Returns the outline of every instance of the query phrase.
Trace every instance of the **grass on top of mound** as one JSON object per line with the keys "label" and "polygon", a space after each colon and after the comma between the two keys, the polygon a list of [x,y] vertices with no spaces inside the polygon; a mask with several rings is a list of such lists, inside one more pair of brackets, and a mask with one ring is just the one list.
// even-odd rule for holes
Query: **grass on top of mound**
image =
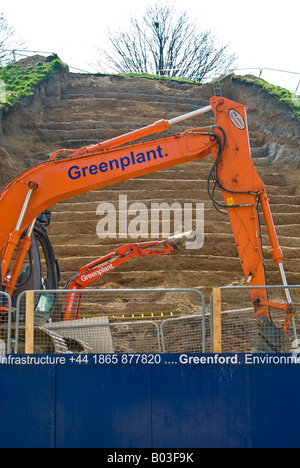
{"label": "grass on top of mound", "polygon": [[292,92],[284,88],[279,86],[273,85],[263,80],[258,78],[241,76],[237,76],[238,79],[245,82],[251,83],[262,88],[275,97],[289,106],[293,111],[300,121],[300,95],[294,92]]}
{"label": "grass on top of mound", "polygon": [[33,94],[35,86],[49,76],[65,66],[65,65],[60,59],[49,57],[45,63],[40,63],[36,65],[38,66],[25,68],[17,64],[10,64],[0,69],[0,108],[5,108],[13,106],[18,99],[25,96],[29,96]]}

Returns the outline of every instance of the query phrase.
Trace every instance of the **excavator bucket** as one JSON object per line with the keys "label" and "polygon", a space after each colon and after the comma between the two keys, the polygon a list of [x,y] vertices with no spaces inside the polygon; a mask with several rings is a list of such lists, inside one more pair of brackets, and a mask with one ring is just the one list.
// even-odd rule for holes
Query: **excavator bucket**
{"label": "excavator bucket", "polygon": [[253,343],[252,350],[253,353],[290,353],[290,341],[288,335],[274,325],[273,321],[264,316],[262,316],[257,319],[258,335]]}

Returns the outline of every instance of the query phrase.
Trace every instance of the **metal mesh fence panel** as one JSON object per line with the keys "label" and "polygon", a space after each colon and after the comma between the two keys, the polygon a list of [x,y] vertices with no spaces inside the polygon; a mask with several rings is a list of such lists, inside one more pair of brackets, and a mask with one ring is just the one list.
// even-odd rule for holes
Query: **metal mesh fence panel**
{"label": "metal mesh fence panel", "polygon": [[[249,292],[247,287],[222,287],[222,310],[221,314],[222,334],[222,352],[234,353],[235,352],[253,352],[253,344],[257,338],[258,334],[258,329],[255,315]],[[300,334],[300,319],[299,315],[300,309],[300,286],[288,286],[296,312],[289,328],[288,337],[291,351],[294,345]],[[282,304],[286,304],[285,288],[278,286],[267,286],[268,300]],[[283,326],[285,318],[285,313],[270,306],[269,310],[271,318],[277,328],[281,330]]]}
{"label": "metal mesh fence panel", "polygon": [[116,323],[111,325],[111,329],[114,345],[114,349],[116,353],[161,353],[160,333],[158,324],[154,322],[142,322],[121,323],[119,324]]}
{"label": "metal mesh fence panel", "polygon": [[[34,296],[34,353],[79,353],[83,352],[106,353],[188,353],[211,352],[209,345],[211,339],[210,318],[205,316],[205,307],[204,298],[200,291],[189,289],[145,289],[141,290],[98,290],[72,291],[73,296],[69,312],[74,320],[66,320],[68,292],[64,290],[56,291],[35,291]],[[258,333],[257,323],[249,293],[248,287],[222,287],[221,335],[222,353],[251,352]],[[10,328],[7,323],[2,324],[0,340],[7,346],[10,332],[15,343],[14,352],[24,353],[26,338],[25,316],[26,312],[26,292],[19,297],[17,306],[16,321]],[[297,341],[300,331],[300,286],[288,286],[296,312],[291,323],[288,336],[291,350]],[[285,287],[267,287],[269,301],[282,304],[286,304]],[[286,313],[275,308],[270,308],[271,317],[277,329],[282,329]]]}
{"label": "metal mesh fence panel", "polygon": [[[165,319],[174,320],[180,317],[195,316],[194,322],[201,320],[202,314],[205,310],[204,296],[198,290],[182,289],[145,289],[141,290],[129,290],[35,291],[33,304],[34,324],[34,353],[88,352],[103,353],[142,353],[163,352],[160,337],[161,324]],[[26,292],[18,297],[16,324],[17,331],[15,352],[21,353],[25,352],[26,335],[25,330],[25,317],[28,313],[26,306]],[[201,345],[201,337],[204,333],[204,329],[191,325],[187,327],[181,327],[181,333],[188,333],[185,341],[197,342],[197,346]],[[178,353],[182,349],[178,341]],[[194,350],[194,345],[190,344],[189,348]],[[177,352],[173,345],[172,352]]]}
{"label": "metal mesh fence panel", "polygon": [[189,316],[164,320],[161,324],[161,335],[163,350],[166,353],[201,353],[206,351],[206,344],[209,339],[205,332],[209,330],[207,318],[205,323],[203,320],[203,315],[202,315]]}

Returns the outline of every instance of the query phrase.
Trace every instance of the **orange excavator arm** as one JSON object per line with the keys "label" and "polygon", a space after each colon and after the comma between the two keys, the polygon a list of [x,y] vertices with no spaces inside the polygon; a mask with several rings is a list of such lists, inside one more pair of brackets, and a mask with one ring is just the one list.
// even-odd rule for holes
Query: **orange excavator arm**
{"label": "orange excavator arm", "polygon": [[[205,129],[201,129],[188,132],[168,138],[109,149],[92,148],[77,150],[65,159],[52,159],[29,169],[14,179],[0,194],[0,212],[4,221],[0,229],[0,253],[2,268],[2,277],[8,291],[13,288],[5,279],[13,255],[22,235],[24,235],[19,249],[20,253],[14,271],[10,270],[10,284],[18,277],[18,270],[22,264],[22,259],[28,249],[35,219],[44,210],[63,200],[91,191],[105,187],[146,174],[202,158],[209,154],[218,143],[212,132]],[[134,139],[138,136],[133,131],[131,138]],[[129,139],[126,135],[125,141]]]}
{"label": "orange excavator arm", "polygon": [[[208,191],[216,208],[225,210],[229,216],[245,277],[249,286],[266,286],[257,207],[261,203],[269,235],[274,261],[278,263],[284,284],[286,284],[282,261],[283,256],[279,246],[264,185],[256,171],[251,158],[245,106],[224,98],[212,97],[209,106],[181,117],[169,120],[163,120],[144,128],[102,143],[74,150],[59,150],[48,161],[31,168],[16,177],[0,194],[0,215],[2,221],[0,231],[0,254],[2,269],[2,280],[5,290],[12,294],[27,251],[30,246],[32,232],[35,220],[40,213],[54,204],[71,197],[184,163],[199,160],[210,154],[215,162],[208,178]],[[192,129],[182,134],[162,139],[131,144],[132,141],[151,134],[163,131],[184,119],[210,111],[214,111],[214,124],[208,127]],[[249,289],[256,315],[270,321],[267,294],[265,289]],[[286,332],[294,310],[287,290],[286,320],[283,331]],[[215,187],[222,189],[223,203],[215,201]],[[64,153],[70,153],[69,157],[59,158]],[[17,256],[13,256],[17,248]]]}
{"label": "orange excavator arm", "polygon": [[[116,249],[112,252],[80,268],[77,274],[68,281],[65,288],[71,292],[67,294],[63,309],[62,320],[64,321],[75,320],[79,318],[80,310],[82,299],[82,295],[75,292],[86,288],[96,280],[128,261],[135,258],[145,258],[164,255],[173,255],[178,253],[179,249],[179,244],[177,240],[171,238],[164,241],[158,241],[138,243],[130,243]],[[185,233],[180,237],[184,240]]]}

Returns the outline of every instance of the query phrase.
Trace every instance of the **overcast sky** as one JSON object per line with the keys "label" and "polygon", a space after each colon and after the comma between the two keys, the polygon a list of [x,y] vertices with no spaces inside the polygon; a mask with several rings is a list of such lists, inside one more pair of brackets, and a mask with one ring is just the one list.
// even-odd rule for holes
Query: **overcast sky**
{"label": "overcast sky", "polygon": [[[240,0],[197,0],[190,2],[179,0],[169,0],[168,4],[174,4],[180,11],[183,7],[192,19],[196,19],[200,30],[209,29],[218,40],[220,45],[230,43],[230,51],[236,53],[238,59],[235,65],[238,68],[269,68],[299,73],[299,75],[276,73],[264,70],[263,78],[270,82],[295,90],[300,78],[300,49],[299,32],[300,4],[299,0],[251,0],[247,2]],[[40,0],[2,0],[0,8],[10,25],[14,27],[19,37],[25,40],[29,50],[56,52],[68,65],[86,70],[93,71],[90,65],[96,61],[97,55],[96,48],[106,41],[107,29],[125,25],[130,17],[144,12],[146,7],[154,3],[148,0],[51,0],[47,2]]]}

